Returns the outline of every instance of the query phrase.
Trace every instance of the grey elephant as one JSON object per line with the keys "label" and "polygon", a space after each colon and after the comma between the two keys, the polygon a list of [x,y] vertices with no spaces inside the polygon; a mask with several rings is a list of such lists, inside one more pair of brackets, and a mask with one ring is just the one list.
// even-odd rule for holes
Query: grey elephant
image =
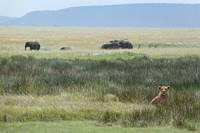
{"label": "grey elephant", "polygon": [[31,51],[32,50],[40,50],[40,43],[36,41],[28,41],[30,42],[26,42],[25,45],[25,49],[26,51],[27,47],[29,47]]}
{"label": "grey elephant", "polygon": [[104,49],[120,49],[118,48],[125,49],[132,49],[133,47],[132,43],[130,41],[124,40],[113,40],[108,43],[104,44],[103,44],[101,48]]}

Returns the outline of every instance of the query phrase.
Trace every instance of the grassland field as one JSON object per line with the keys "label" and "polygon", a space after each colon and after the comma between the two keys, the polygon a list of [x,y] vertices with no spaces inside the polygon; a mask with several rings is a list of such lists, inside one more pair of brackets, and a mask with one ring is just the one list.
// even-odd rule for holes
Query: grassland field
{"label": "grassland field", "polygon": [[[22,55],[33,56],[39,58],[80,58],[93,56],[97,56],[107,54],[128,52],[136,54],[144,54],[148,56],[155,57],[164,57],[191,56],[199,56],[200,42],[199,44],[200,36],[200,29],[176,29],[136,28],[81,28],[59,27],[14,27],[0,26],[0,42],[1,46],[0,53],[1,57],[3,56]],[[134,43],[134,50],[119,50],[109,51],[101,50],[100,48],[102,44],[111,40],[115,40],[116,39],[127,39]],[[32,40],[37,40],[42,44],[42,48],[40,52],[24,52],[24,42]],[[70,47],[73,49],[65,52],[59,51],[60,48],[66,46]]]}
{"label": "grassland field", "polygon": [[[88,28],[56,27],[30,27],[0,26],[0,133],[15,133],[28,132],[32,133],[59,132],[91,133],[106,132],[153,132],[173,133],[186,132],[200,132],[200,29],[168,29],[146,28]],[[159,108],[149,104],[150,100],[157,94],[159,85],[170,85],[170,95],[168,104]],[[114,39],[127,39],[133,42],[134,48],[131,50],[104,50],[100,49],[102,44]],[[25,41],[38,40],[42,46],[40,51],[24,51]],[[70,47],[72,50],[60,51],[60,47]]]}

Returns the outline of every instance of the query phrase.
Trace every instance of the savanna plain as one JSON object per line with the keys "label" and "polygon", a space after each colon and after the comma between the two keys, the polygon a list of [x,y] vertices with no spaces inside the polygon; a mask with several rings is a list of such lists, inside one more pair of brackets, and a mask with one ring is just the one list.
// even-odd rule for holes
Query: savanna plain
{"label": "savanna plain", "polygon": [[[176,29],[142,28],[99,28],[45,27],[30,27],[0,26],[0,133],[89,133],[114,133],[118,132],[131,133],[136,132],[147,133],[187,133],[191,132],[200,133],[200,29]],[[101,45],[114,39],[127,39],[133,43],[133,49],[129,50],[102,50]],[[160,85],[170,85],[168,103],[159,107],[149,104],[153,97],[155,97],[158,93]],[[32,41],[34,40],[39,41],[41,45],[40,51],[25,51],[24,45],[26,41]],[[68,47],[63,52],[59,49],[63,47]]]}

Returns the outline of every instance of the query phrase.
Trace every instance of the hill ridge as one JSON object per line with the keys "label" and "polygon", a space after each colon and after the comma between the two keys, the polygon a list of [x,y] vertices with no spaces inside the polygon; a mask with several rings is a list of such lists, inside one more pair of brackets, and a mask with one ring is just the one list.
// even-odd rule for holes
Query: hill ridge
{"label": "hill ridge", "polygon": [[117,27],[194,27],[200,27],[200,4],[168,4],[158,3],[156,4],[152,3],[147,4],[133,4],[111,5],[88,6],[72,7],[57,10],[37,11],[30,12],[20,18],[4,23],[8,25],[20,25],[41,26],[82,26],[87,27],[94,26]]}

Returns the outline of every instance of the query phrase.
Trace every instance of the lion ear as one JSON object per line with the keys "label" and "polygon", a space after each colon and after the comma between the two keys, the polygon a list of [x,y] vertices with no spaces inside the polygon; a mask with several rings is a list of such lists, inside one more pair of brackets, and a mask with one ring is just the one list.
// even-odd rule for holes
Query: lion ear
{"label": "lion ear", "polygon": [[170,89],[170,86],[167,86],[167,89]]}
{"label": "lion ear", "polygon": [[162,86],[159,86],[159,90],[161,90]]}

